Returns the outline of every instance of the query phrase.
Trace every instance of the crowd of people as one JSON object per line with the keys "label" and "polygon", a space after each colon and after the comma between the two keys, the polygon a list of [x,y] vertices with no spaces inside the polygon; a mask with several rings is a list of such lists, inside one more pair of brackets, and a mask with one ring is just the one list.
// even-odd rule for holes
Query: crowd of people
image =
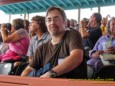
{"label": "crowd of people", "polygon": [[[105,53],[107,54],[111,54],[115,55],[115,17],[112,17],[109,21],[106,17],[102,18],[101,14],[99,13],[93,13],[89,19],[86,18],[82,19],[78,24],[76,20],[72,19],[71,20],[67,19],[66,15],[63,9],[59,7],[53,7],[55,6],[48,8],[45,18],[44,16],[38,16],[38,15],[33,17],[30,22],[27,19],[26,21],[22,19],[18,18],[13,20],[10,31],[8,31],[5,24],[1,24],[1,35],[2,39],[1,42],[2,42],[1,46],[7,46],[4,51],[2,48],[0,51],[0,59],[1,63],[5,63],[5,62],[13,60],[13,66],[15,67],[22,63],[20,59],[21,59],[22,56],[27,56],[25,57],[29,60],[26,62],[27,66],[23,71],[21,75],[22,76],[33,76],[34,71],[40,70],[42,68],[47,64],[50,63],[51,65],[50,69],[46,71],[46,72],[39,75],[39,77],[54,78],[84,78],[88,78],[87,75],[87,66],[90,66],[94,72],[97,72],[104,66],[99,56]],[[86,63],[85,66],[82,66],[81,65],[83,62],[85,58],[85,49],[89,49],[89,55]],[[86,73],[86,76],[82,76]],[[93,76],[94,73],[91,75]],[[85,69],[86,71],[83,70]]]}

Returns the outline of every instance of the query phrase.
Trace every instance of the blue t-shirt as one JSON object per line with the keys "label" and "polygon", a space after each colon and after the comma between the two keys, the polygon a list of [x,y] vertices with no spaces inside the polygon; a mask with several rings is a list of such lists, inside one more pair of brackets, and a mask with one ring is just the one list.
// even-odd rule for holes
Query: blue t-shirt
{"label": "blue t-shirt", "polygon": [[44,33],[42,37],[40,38],[42,39],[38,39],[37,35],[33,36],[30,40],[29,48],[28,49],[27,56],[28,56],[32,57],[34,54],[37,48],[38,47],[44,43],[51,39],[51,37],[49,33]]}

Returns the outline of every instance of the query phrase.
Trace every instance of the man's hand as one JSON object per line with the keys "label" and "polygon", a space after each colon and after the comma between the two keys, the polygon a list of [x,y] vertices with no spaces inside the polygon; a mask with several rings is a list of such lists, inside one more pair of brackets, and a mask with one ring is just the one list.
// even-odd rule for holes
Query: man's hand
{"label": "man's hand", "polygon": [[40,76],[40,77],[45,78],[51,78],[50,75],[49,71],[48,73],[47,71],[46,73]]}

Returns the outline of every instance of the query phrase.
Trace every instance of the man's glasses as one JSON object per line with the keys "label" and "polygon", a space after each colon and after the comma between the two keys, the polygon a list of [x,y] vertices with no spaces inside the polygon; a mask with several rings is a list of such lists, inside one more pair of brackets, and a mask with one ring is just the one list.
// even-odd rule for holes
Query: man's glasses
{"label": "man's glasses", "polygon": [[51,23],[53,21],[54,22],[58,22],[62,19],[59,17],[56,17],[52,18],[47,18],[46,21],[47,23]]}

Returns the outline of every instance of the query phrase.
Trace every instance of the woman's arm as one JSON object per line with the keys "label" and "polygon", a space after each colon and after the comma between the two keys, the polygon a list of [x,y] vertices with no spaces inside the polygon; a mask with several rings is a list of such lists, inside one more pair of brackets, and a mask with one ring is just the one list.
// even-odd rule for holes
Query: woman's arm
{"label": "woman's arm", "polygon": [[1,27],[1,33],[3,41],[4,42],[6,43],[15,42],[21,39],[22,37],[18,34],[15,32],[10,35],[8,35],[6,30],[5,29],[5,24],[2,24]]}
{"label": "woman's arm", "polygon": [[113,46],[111,46],[107,48],[104,52],[106,53],[115,54],[115,47]]}
{"label": "woman's arm", "polygon": [[104,51],[98,50],[93,53],[91,55],[92,58],[99,58],[100,54],[104,53],[102,52]]}

